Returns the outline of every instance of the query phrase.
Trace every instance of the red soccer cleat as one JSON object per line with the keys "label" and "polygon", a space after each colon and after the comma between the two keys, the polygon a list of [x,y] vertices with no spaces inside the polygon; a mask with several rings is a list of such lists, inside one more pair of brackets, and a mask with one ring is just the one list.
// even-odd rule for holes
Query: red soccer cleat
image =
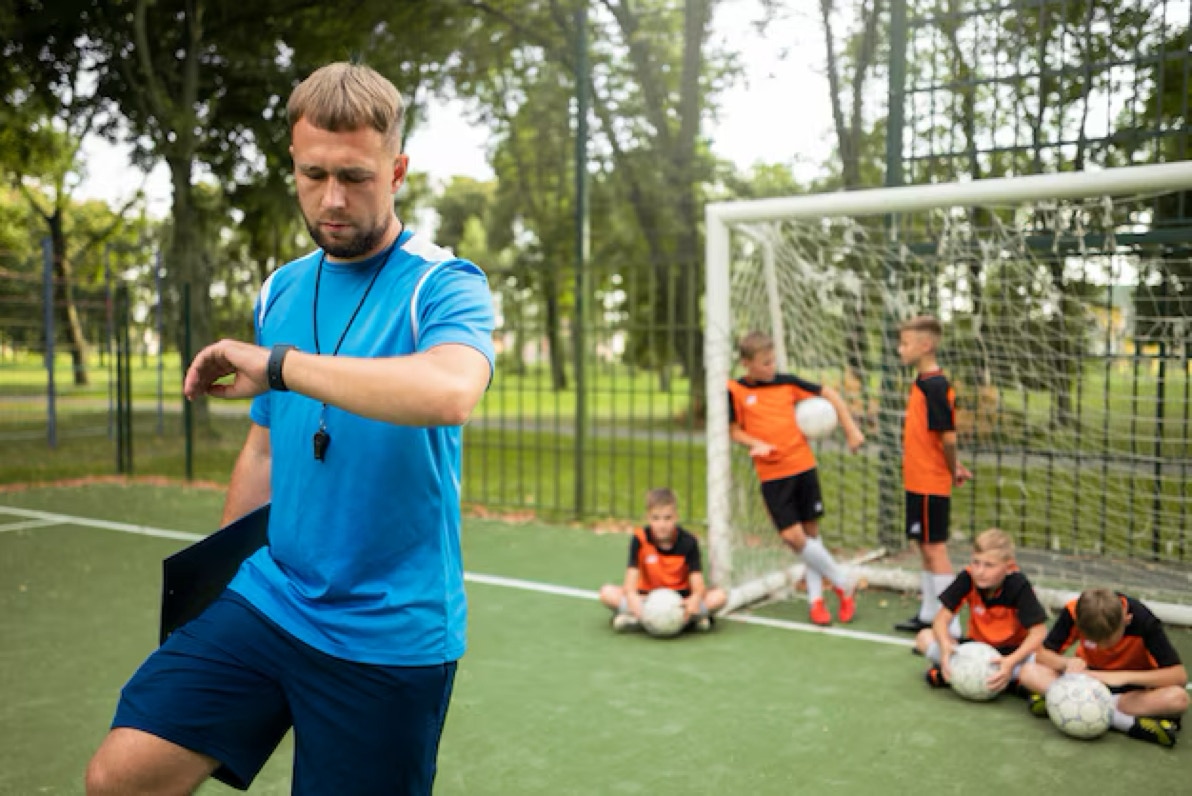
{"label": "red soccer cleat", "polygon": [[855,593],[851,591],[845,591],[841,589],[835,589],[839,599],[839,620],[843,623],[848,623],[852,621],[856,612],[856,606]]}
{"label": "red soccer cleat", "polygon": [[812,602],[810,610],[810,621],[814,624],[822,626],[826,626],[831,624],[832,619],[830,614],[824,603],[822,598]]}

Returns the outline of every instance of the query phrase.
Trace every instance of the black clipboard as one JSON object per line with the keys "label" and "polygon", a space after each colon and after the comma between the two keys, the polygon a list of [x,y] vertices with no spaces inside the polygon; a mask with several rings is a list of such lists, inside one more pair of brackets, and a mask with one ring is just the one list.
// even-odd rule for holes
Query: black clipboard
{"label": "black clipboard", "polygon": [[159,643],[163,642],[174,630],[200,615],[224,590],[235,575],[243,561],[267,543],[268,522],[270,505],[266,504],[234,521],[211,535],[163,560],[163,581]]}

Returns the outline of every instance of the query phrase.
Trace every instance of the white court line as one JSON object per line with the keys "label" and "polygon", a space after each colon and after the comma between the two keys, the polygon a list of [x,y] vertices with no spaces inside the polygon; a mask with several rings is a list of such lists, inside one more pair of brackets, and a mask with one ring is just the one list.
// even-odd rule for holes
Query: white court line
{"label": "white court line", "polygon": [[[137,525],[10,507],[0,506],[0,513],[46,521],[46,524],[71,524],[155,537],[194,541],[204,539],[204,535]],[[795,631],[806,632],[905,647],[913,646],[913,642],[908,639],[842,628],[817,626],[811,624],[758,616],[734,614],[718,618],[742,623]],[[465,572],[465,580],[470,582],[582,599],[597,599],[598,593],[594,591],[505,577]],[[1192,682],[1186,688],[1192,692]]]}
{"label": "white court line", "polygon": [[72,524],[146,536],[175,539],[194,542],[203,539],[205,535],[109,521],[6,506],[0,506],[0,513],[37,520],[43,520],[51,524]]}
{"label": "white court line", "polygon": [[[816,626],[811,624],[751,615],[730,614],[716,618],[743,623],[874,642],[906,647],[914,646],[912,640],[878,634],[841,628]],[[470,573],[465,573],[466,581],[568,597],[586,599],[598,599],[598,592],[517,579]]]}
{"label": "white court line", "polygon": [[63,524],[55,520],[27,520],[27,521],[11,523],[10,524],[0,525],[0,533],[57,525]]}

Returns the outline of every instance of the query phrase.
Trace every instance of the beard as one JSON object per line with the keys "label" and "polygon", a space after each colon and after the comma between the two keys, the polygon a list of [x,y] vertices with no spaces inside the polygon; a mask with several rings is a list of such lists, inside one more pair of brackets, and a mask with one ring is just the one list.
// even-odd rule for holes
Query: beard
{"label": "beard", "polygon": [[317,224],[313,224],[304,215],[304,221],[311,236],[315,243],[329,255],[336,258],[348,260],[358,258],[376,249],[387,232],[388,222],[360,231],[346,240],[333,240],[323,233]]}

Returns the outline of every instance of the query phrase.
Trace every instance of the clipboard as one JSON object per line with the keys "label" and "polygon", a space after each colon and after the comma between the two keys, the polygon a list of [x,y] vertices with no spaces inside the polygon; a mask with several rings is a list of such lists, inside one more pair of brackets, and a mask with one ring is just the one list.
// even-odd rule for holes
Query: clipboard
{"label": "clipboard", "polygon": [[166,558],[163,562],[163,578],[159,643],[163,643],[173,631],[200,615],[225,589],[235,575],[243,561],[267,543],[268,523],[270,504],[265,504],[231,523],[209,536]]}

